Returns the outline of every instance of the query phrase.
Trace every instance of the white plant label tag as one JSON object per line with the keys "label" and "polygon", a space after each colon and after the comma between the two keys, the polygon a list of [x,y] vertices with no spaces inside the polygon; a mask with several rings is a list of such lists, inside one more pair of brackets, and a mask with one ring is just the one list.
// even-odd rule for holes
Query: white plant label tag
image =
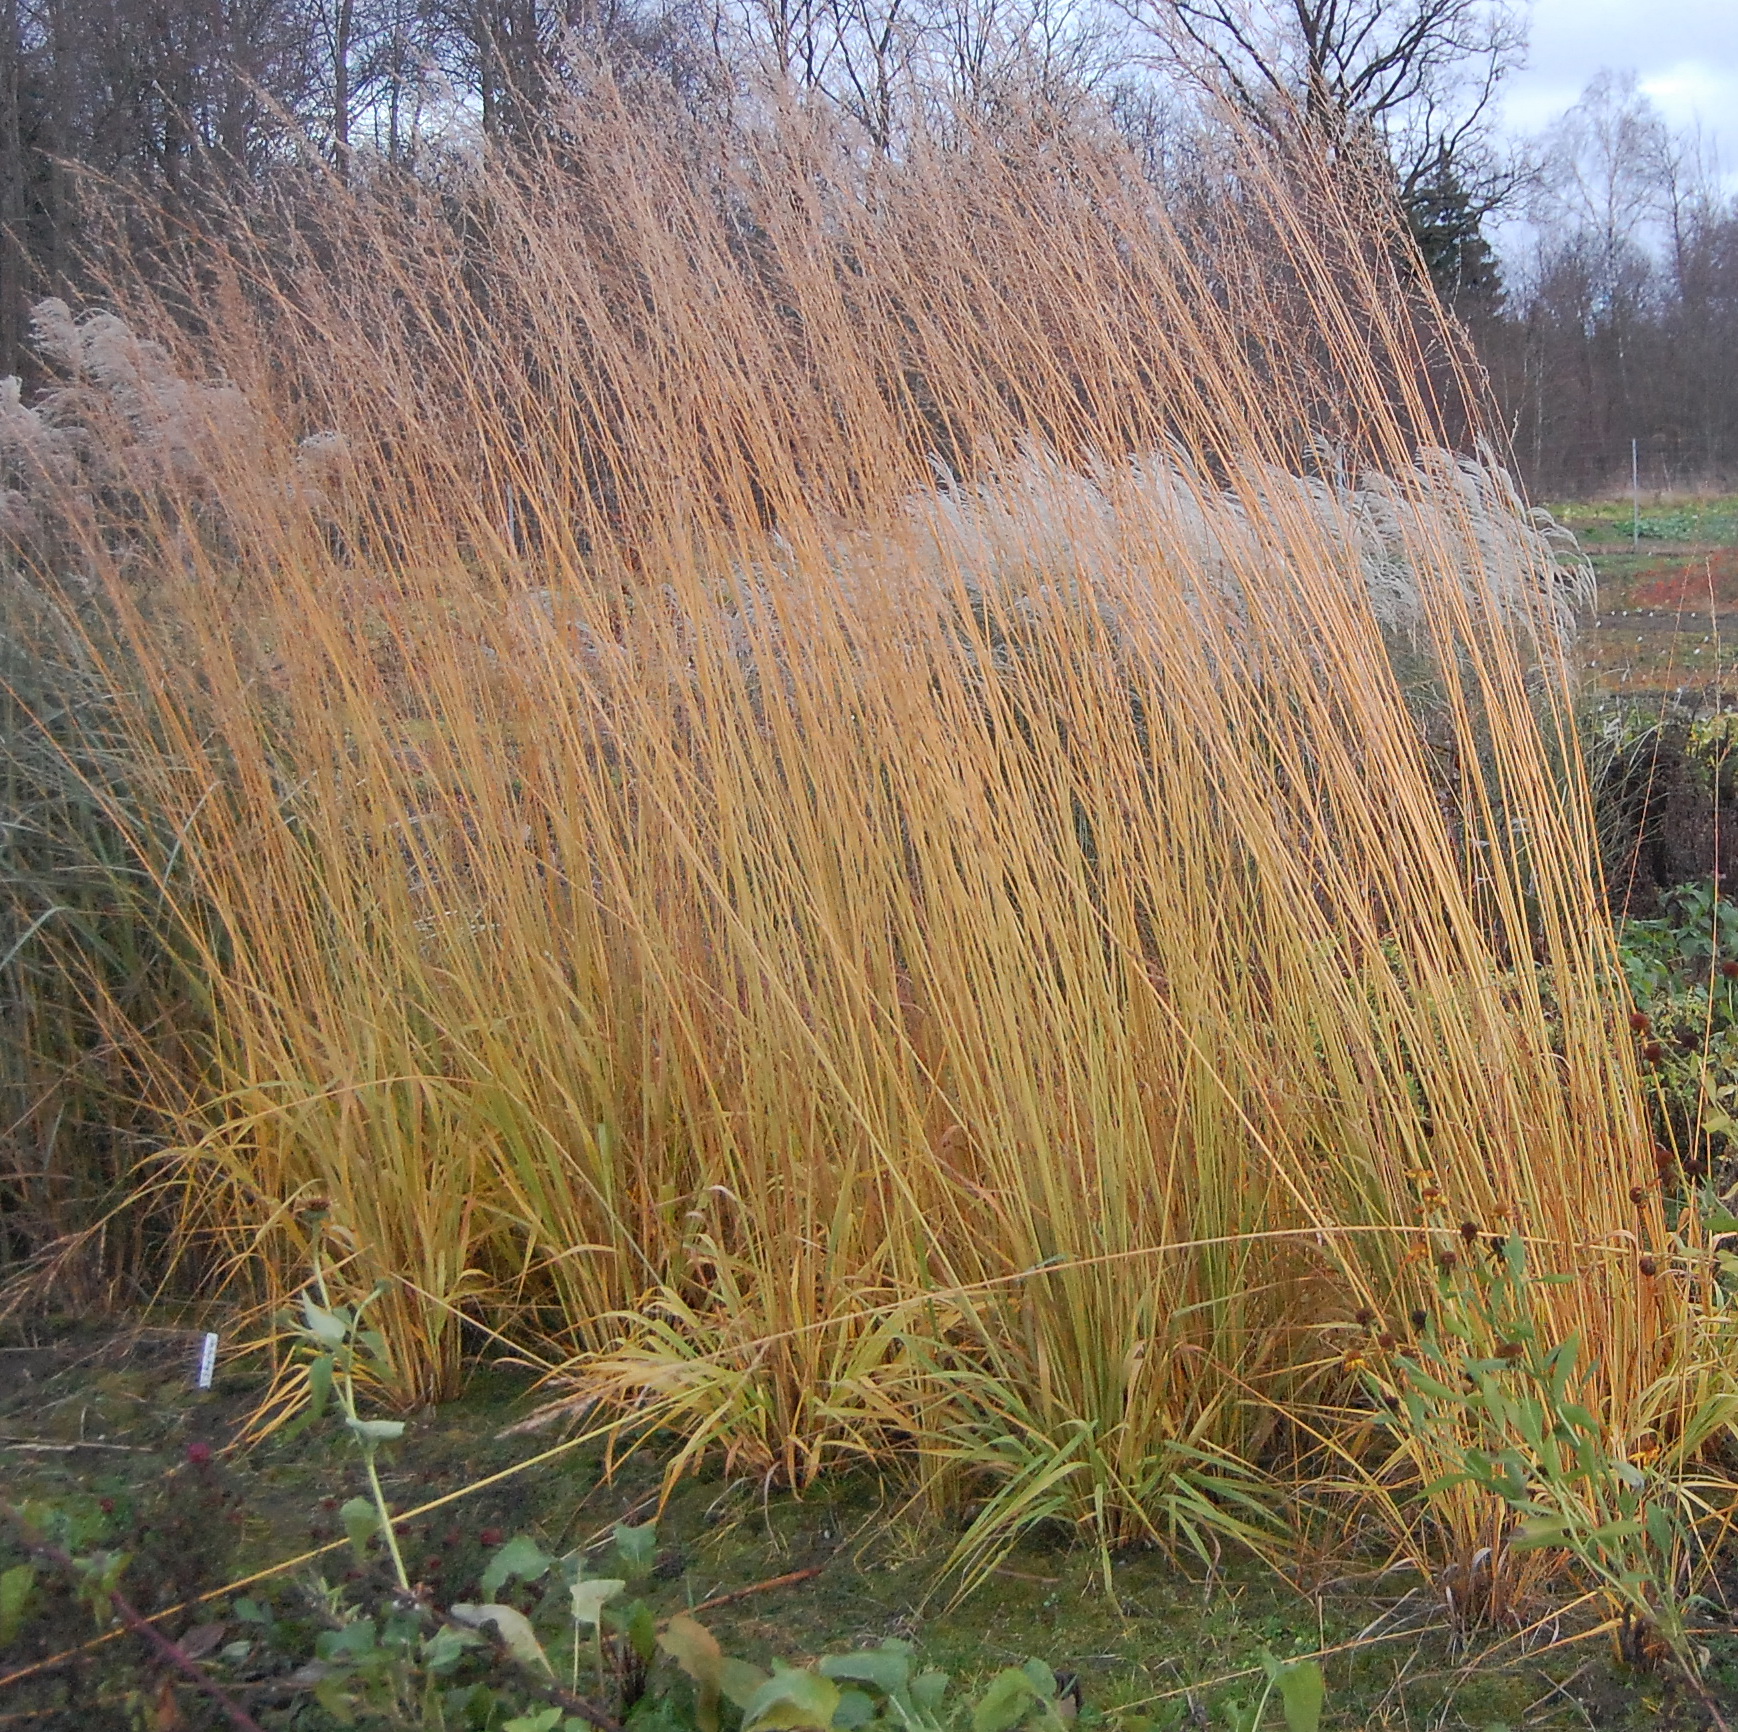
{"label": "white plant label tag", "polygon": [[196,1376],[196,1387],[202,1391],[211,1389],[215,1370],[219,1337],[216,1332],[208,1332],[204,1335],[199,1357]]}

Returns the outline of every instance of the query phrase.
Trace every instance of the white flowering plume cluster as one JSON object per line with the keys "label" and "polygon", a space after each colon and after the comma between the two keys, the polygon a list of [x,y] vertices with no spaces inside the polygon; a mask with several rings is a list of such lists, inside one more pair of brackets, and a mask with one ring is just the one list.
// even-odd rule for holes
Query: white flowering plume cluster
{"label": "white flowering plume cluster", "polygon": [[[257,474],[268,442],[260,418],[242,392],[231,382],[190,380],[179,373],[164,345],[136,333],[120,315],[100,310],[76,317],[64,301],[50,297],[32,308],[31,339],[55,381],[27,405],[17,376],[0,377],[0,535],[23,539],[54,530],[100,497],[142,496],[167,487],[184,499],[215,496],[220,472],[249,464]],[[324,506],[318,480],[344,452],[341,435],[323,432],[307,438],[295,452],[291,479],[283,490],[306,506]]]}
{"label": "white flowering plume cluster", "polygon": [[[1592,568],[1567,530],[1526,502],[1501,466],[1431,449],[1398,477],[1367,471],[1335,481],[1265,466],[1213,483],[1182,459],[1161,454],[1089,471],[1031,450],[967,484],[939,469],[935,486],[906,498],[896,527],[841,536],[814,556],[776,542],[770,559],[734,568],[705,601],[666,585],[639,598],[641,626],[690,668],[702,641],[724,646],[754,684],[789,683],[804,640],[822,629],[820,613],[849,632],[902,634],[915,622],[978,614],[993,668],[1038,645],[1064,616],[1088,617],[1112,654],[1160,651],[1183,629],[1206,647],[1208,666],[1275,631],[1287,634],[1338,580],[1348,614],[1369,619],[1395,648],[1442,647],[1472,631],[1507,630],[1536,657],[1561,665],[1595,589]],[[592,630],[549,589],[541,589],[520,626],[531,638],[575,657],[592,683],[644,679],[650,666],[631,649]]]}
{"label": "white flowering plume cluster", "polygon": [[1136,626],[1147,574],[1165,569],[1192,594],[1195,617],[1210,609],[1234,637],[1260,605],[1257,592],[1285,586],[1287,567],[1307,558],[1317,582],[1324,564],[1366,593],[1370,611],[1382,631],[1415,641],[1428,634],[1431,609],[1458,602],[1469,614],[1527,631],[1545,647],[1560,653],[1572,641],[1579,615],[1593,600],[1595,576],[1572,535],[1542,509],[1527,506],[1509,474],[1496,464],[1430,449],[1401,477],[1365,472],[1336,482],[1268,467],[1249,470],[1216,487],[1182,460],[1160,453],[1112,470],[1083,473],[1038,452],[966,488],[944,475],[935,494],[911,503],[911,515],[929,560],[1014,617],[1039,611],[1061,585],[1092,594],[1096,609],[1112,629]]}
{"label": "white flowering plume cluster", "polygon": [[[1116,640],[1161,626],[1160,590],[1181,593],[1195,619],[1234,640],[1252,634],[1265,597],[1286,591],[1289,568],[1307,559],[1313,584],[1327,566],[1362,594],[1384,632],[1417,640],[1446,598],[1475,616],[1527,630],[1543,650],[1562,653],[1592,595],[1592,568],[1548,513],[1528,506],[1499,464],[1425,450],[1408,473],[1305,474],[1254,466],[1214,482],[1180,456],[1163,452],[1091,468],[1071,466],[1045,450],[1031,449],[965,483],[938,466],[936,485],[906,499],[898,532],[848,534],[826,550],[825,562],[847,614],[873,590],[918,588],[944,609],[961,593],[1013,624],[1064,603],[1089,607]],[[282,505],[325,515],[329,488],[350,455],[342,434],[317,431],[273,462],[265,421],[233,383],[183,378],[166,350],[108,311],[76,317],[62,300],[44,300],[33,309],[33,339],[56,381],[27,406],[17,378],[0,379],[0,535],[21,541],[63,522],[69,509],[164,490],[222,508],[223,475],[263,479]],[[771,564],[737,569],[718,597],[718,628],[739,658],[783,663],[805,621],[801,561],[774,553]],[[598,673],[611,647],[539,589],[520,628],[539,638],[552,629]],[[679,639],[702,622],[675,621]],[[686,611],[669,590],[663,608]]]}

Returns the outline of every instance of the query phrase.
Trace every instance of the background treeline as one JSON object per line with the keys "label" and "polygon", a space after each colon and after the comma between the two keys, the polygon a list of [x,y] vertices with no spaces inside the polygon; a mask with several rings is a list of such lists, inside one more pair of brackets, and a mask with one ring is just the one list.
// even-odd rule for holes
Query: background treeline
{"label": "background treeline", "polygon": [[865,151],[899,154],[918,129],[934,136],[1042,108],[1097,111],[1135,146],[1145,170],[1180,204],[1211,179],[1197,169],[1216,97],[1269,125],[1305,126],[1328,151],[1383,159],[1436,285],[1476,334],[1529,486],[1544,494],[1582,493],[1629,480],[1633,444],[1645,487],[1715,484],[1738,472],[1738,212],[1702,139],[1671,134],[1631,79],[1605,73],[1543,137],[1517,145],[1495,134],[1492,101],[1525,50],[1523,19],[1501,0],[1269,0],[1253,13],[1223,0],[590,0],[4,0],[0,5],[0,373],[30,374],[28,307],[45,294],[88,295],[89,193],[114,186],[197,227],[237,191],[315,159],[343,178],[394,170],[435,178],[465,173],[480,155],[561,134],[563,107],[602,70],[700,139],[760,124],[771,88],[835,109],[859,126]]}

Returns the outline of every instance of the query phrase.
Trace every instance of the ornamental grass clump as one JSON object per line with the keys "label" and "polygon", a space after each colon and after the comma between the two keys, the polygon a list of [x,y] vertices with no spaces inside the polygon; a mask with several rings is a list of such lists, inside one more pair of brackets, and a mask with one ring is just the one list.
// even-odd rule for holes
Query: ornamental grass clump
{"label": "ornamental grass clump", "polygon": [[834,1462],[897,1464],[941,1507],[974,1508],[959,1562],[973,1572],[1036,1518],[1202,1551],[1279,1534],[1282,1494],[1350,1458],[1403,1539],[1441,1557],[1486,1533],[1470,1500],[1383,1480],[1347,1331],[1427,1301],[1432,1210],[1511,1223],[1543,1274],[1541,1330],[1579,1341],[1578,1400],[1618,1439],[1661,1429],[1658,1379],[1706,1365],[1688,1286],[1635,1298],[1632,1236],[1663,1233],[1642,1105],[1573,735],[1565,642],[1584,576],[1479,448],[1485,401],[1377,204],[1250,148],[1209,208],[1170,208],[1090,126],[1040,127],[872,159],[793,115],[708,153],[600,96],[571,116],[563,155],[490,164],[438,190],[395,179],[249,209],[187,255],[202,311],[196,340],[170,317],[178,297],[116,267],[113,310],[177,376],[175,460],[97,488],[60,476],[30,570],[39,585],[88,581],[105,600],[89,653],[130,667],[131,791],[152,825],[113,815],[152,867],[202,993],[160,1101],[178,1132],[151,1172],[178,1199],[181,1265],[273,1309],[300,1283],[316,1201],[335,1302],[373,1291],[382,1395],[408,1408],[459,1383],[471,1319],[557,1364],[568,1394],[679,1428],[684,1451],[802,1484]]}

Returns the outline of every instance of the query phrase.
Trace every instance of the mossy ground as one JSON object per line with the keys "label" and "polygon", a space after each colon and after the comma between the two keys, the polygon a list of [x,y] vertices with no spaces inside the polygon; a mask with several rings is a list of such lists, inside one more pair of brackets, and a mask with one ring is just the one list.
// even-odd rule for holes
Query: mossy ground
{"label": "mossy ground", "polygon": [[[1520,1645],[1488,1631],[1457,1640],[1428,1584],[1327,1547],[1289,1583],[1251,1559],[1227,1557],[1213,1577],[1148,1550],[1104,1560],[1061,1532],[1033,1537],[978,1594],[954,1605],[944,1566],[957,1534],[870,1473],[842,1474],[799,1496],[710,1471],[680,1482],[661,1517],[653,1604],[666,1613],[797,1571],[819,1572],[793,1585],[754,1593],[704,1615],[727,1648],[764,1663],[904,1636],[965,1685],[1033,1655],[1080,1677],[1088,1716],[1123,1724],[1120,1709],[1178,1727],[1226,1727],[1253,1692],[1261,1655],[1327,1651],[1328,1726],[1339,1728],[1697,1727],[1706,1717],[1665,1679],[1620,1668],[1603,1639],[1551,1645],[1576,1633],[1572,1618]],[[190,1387],[195,1336],[180,1331],[39,1325],[6,1341],[0,1359],[0,1474],[7,1499],[78,1497],[107,1520],[111,1542],[136,1550],[123,1584],[145,1612],[214,1590],[341,1536],[336,1506],[362,1488],[358,1459],[331,1429],[244,1449],[226,1449],[262,1392],[257,1371],[244,1363],[225,1369],[209,1395]],[[528,1531],[552,1551],[607,1544],[613,1522],[648,1520],[657,1503],[661,1465],[651,1448],[607,1472],[599,1445],[584,1444],[415,1520],[404,1533],[406,1561],[441,1604],[468,1596],[499,1537]],[[501,1436],[529,1407],[530,1386],[518,1372],[483,1370],[460,1401],[416,1417],[386,1463],[386,1489],[396,1508],[418,1507],[552,1448],[560,1434]],[[162,1675],[134,1638],[123,1636],[75,1660],[0,1687],[0,1727],[172,1729],[220,1724],[190,1692],[165,1692]],[[92,1626],[69,1596],[52,1596],[0,1660],[0,1677],[88,1639]],[[348,1546],[249,1587],[253,1598],[292,1609],[314,1579],[360,1587]],[[1711,1686],[1738,1711],[1738,1636],[1709,1633]],[[170,1634],[234,1619],[235,1592],[166,1620]]]}

